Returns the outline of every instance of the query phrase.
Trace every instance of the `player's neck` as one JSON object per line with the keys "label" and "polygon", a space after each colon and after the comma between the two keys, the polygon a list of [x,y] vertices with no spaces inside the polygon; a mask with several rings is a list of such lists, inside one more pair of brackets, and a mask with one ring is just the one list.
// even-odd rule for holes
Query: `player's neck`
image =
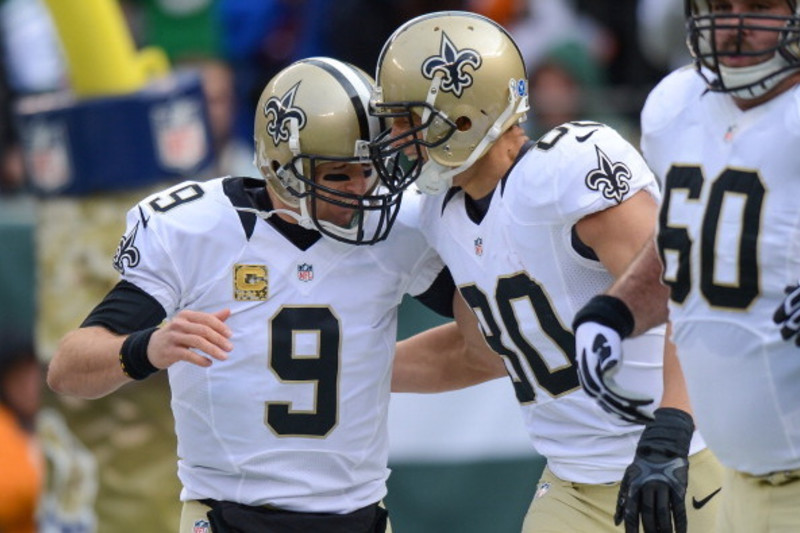
{"label": "player's neck", "polygon": [[[282,201],[278,195],[269,187],[267,187],[267,191],[274,210],[287,210],[299,213],[299,209],[289,205]],[[282,220],[289,223],[294,224],[298,223],[296,219],[287,214],[280,212],[274,213]]]}
{"label": "player's neck", "polygon": [[464,172],[455,177],[453,184],[462,188],[467,195],[476,200],[483,198],[492,192],[502,177],[506,172],[500,173],[492,169],[485,171],[485,165],[480,165],[484,158],[480,158],[477,162]]}
{"label": "player's neck", "polygon": [[454,185],[460,186],[469,196],[476,200],[484,197],[493,191],[502,178],[506,175],[515,162],[521,148],[528,139],[521,128],[514,126],[508,130],[468,169],[454,178]]}

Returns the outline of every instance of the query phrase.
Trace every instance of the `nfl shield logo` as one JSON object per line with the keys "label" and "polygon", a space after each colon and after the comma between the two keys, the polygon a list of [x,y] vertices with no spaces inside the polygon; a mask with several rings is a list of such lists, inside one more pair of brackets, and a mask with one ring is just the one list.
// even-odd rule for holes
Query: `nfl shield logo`
{"label": "nfl shield logo", "polygon": [[297,266],[297,272],[299,281],[308,282],[313,280],[314,275],[313,270],[313,266],[305,263]]}
{"label": "nfl shield logo", "polygon": [[29,125],[22,132],[22,145],[24,149],[24,154],[32,182],[37,187],[46,192],[52,192],[69,184],[72,179],[72,171],[68,141],[68,134],[66,125],[57,121],[38,121]]}
{"label": "nfl shield logo", "polygon": [[150,119],[154,132],[159,162],[166,168],[182,171],[194,170],[202,161],[208,151],[203,120],[202,103],[189,98],[180,98],[155,108],[151,113]]}
{"label": "nfl shield logo", "polygon": [[475,253],[478,257],[483,255],[483,242],[482,238],[479,237],[474,240]]}
{"label": "nfl shield logo", "polygon": [[200,519],[196,521],[193,526],[193,533],[209,533],[210,529],[209,530],[210,525],[208,521]]}

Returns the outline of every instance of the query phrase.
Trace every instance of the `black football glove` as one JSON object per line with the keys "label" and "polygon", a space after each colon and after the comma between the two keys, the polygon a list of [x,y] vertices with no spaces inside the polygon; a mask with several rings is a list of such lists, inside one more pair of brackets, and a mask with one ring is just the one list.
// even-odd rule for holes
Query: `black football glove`
{"label": "black football glove", "polygon": [[794,337],[795,344],[800,347],[800,337],[797,332],[800,332],[800,283],[795,285],[787,286],[784,290],[786,296],[773,315],[773,320],[780,328],[780,332],[783,339],[787,341]]}
{"label": "black football glove", "polygon": [[617,526],[625,520],[625,533],[639,533],[640,519],[644,533],[687,533],[685,498],[688,480],[688,455],[694,427],[692,417],[684,411],[672,408],[659,408],[654,413],[655,419],[647,425],[639,441],[633,462],[626,470],[621,483],[614,521]]}

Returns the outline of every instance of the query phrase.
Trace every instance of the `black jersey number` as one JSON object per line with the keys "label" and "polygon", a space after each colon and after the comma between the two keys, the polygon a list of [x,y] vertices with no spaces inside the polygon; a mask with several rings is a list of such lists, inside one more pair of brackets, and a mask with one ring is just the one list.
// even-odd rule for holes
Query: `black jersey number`
{"label": "black jersey number", "polygon": [[[588,121],[571,121],[554,128],[542,135],[536,142],[534,147],[541,151],[548,151],[553,148],[556,144],[572,130],[578,128],[596,128],[603,127],[604,124]],[[587,139],[584,138],[578,142],[583,142]]]}
{"label": "black jersey number", "polygon": [[[279,436],[324,437],[336,426],[338,418],[338,392],[341,330],[340,321],[328,307],[284,307],[271,319],[269,335],[271,341],[269,359],[269,366],[282,382],[313,384],[315,388],[315,402],[313,408],[303,411],[292,409],[291,402],[265,402],[265,424]],[[316,335],[316,353],[295,353],[296,335]]]}
{"label": "black jersey number", "polygon": [[[740,309],[746,309],[758,295],[760,274],[757,259],[758,241],[765,188],[756,172],[737,169],[725,169],[712,184],[702,221],[700,236],[700,291],[710,304],[717,307]],[[663,282],[671,287],[671,299],[677,303],[683,303],[693,286],[690,263],[690,253],[693,242],[685,225],[669,219],[670,207],[680,191],[687,202],[698,202],[705,181],[701,168],[694,166],[673,166],[667,175],[664,199],[660,213],[660,231],[657,240],[662,263],[667,265],[667,255],[676,256],[677,268],[668,280],[666,271]],[[720,284],[714,279],[720,244],[718,240],[721,216],[726,199],[736,195],[743,199],[743,209],[739,218],[737,257],[737,283]]]}
{"label": "black jersey number", "polygon": [[204,194],[204,190],[197,184],[192,183],[163,194],[159,195],[149,202],[149,206],[156,212],[164,213],[178,206],[195,200],[201,198]]}
{"label": "black jersey number", "polygon": [[[475,284],[460,287],[461,293],[468,304],[483,315],[487,330],[483,332],[486,340],[493,350],[507,359],[513,370],[510,374],[518,401],[523,404],[534,402],[536,398],[533,386],[528,380],[524,367],[525,362],[539,386],[555,398],[578,388],[579,382],[575,364],[574,335],[570,330],[564,327],[541,286],[524,272],[498,280],[495,293],[495,299],[502,324],[514,345],[514,350],[505,346],[501,339],[501,330],[486,296]],[[564,364],[555,369],[551,368],[540,352],[523,335],[514,307],[514,302],[526,302],[531,306],[541,329],[551,340],[556,348],[563,354]]]}

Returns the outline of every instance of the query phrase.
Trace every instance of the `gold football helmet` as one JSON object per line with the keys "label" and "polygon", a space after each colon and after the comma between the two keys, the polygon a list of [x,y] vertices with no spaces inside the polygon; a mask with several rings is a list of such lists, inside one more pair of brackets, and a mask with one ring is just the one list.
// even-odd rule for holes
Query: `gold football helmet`
{"label": "gold football helmet", "polygon": [[[371,244],[385,239],[396,217],[401,201],[401,190],[381,186],[371,158],[371,141],[381,132],[381,121],[367,112],[374,85],[372,78],[356,67],[330,58],[317,57],[297,61],[274,76],[263,90],[256,110],[254,131],[255,151],[255,164],[266,180],[268,186],[285,204],[298,209],[300,213],[286,212],[304,227],[317,230],[329,237],[352,244]],[[316,167],[325,162],[359,163],[368,167],[366,194],[356,194],[328,187],[315,179]],[[318,201],[353,209],[354,215],[350,224],[346,227],[318,218]]]}
{"label": "gold football helmet", "polygon": [[[763,95],[781,81],[800,68],[800,13],[797,0],[785,0],[791,14],[787,16],[777,16],[760,13],[741,15],[723,11],[713,13],[710,0],[685,0],[688,33],[687,44],[693,56],[697,70],[712,91],[725,92],[744,99],[752,99]],[[768,48],[755,50],[742,48],[742,33],[746,31],[770,31],[776,34],[776,45]],[[748,67],[727,67],[720,62],[720,58],[727,56],[762,56],[764,61]],[[739,37],[735,44],[718,42],[718,34],[720,30],[737,31]]]}
{"label": "gold football helmet", "polygon": [[[527,78],[523,59],[515,42],[501,26],[486,17],[471,12],[443,11],[416,17],[398,28],[385,44],[379,57],[376,74],[377,89],[370,110],[379,117],[403,117],[416,126],[400,134],[392,135],[391,131],[384,132],[377,143],[383,157],[378,164],[379,174],[387,180],[405,186],[414,179],[422,192],[435,193],[449,188],[453,176],[465,170],[484,154],[496,139],[511,126],[523,121],[529,108]],[[404,152],[410,161],[402,162]]]}

